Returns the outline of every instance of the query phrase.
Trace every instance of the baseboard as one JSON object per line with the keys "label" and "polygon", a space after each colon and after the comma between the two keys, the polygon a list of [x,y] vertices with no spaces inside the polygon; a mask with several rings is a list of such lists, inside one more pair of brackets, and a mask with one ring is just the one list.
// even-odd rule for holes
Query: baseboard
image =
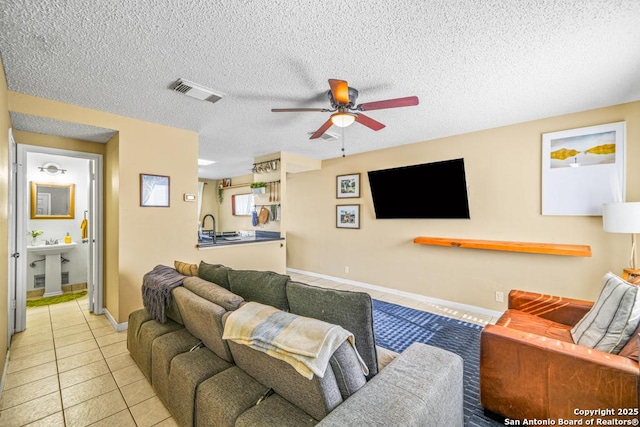
{"label": "baseboard", "polygon": [[4,390],[4,385],[7,372],[8,365],[10,353],[10,349],[7,349],[7,350],[4,363],[2,372],[2,376],[0,378],[0,399],[2,398],[2,394]]}
{"label": "baseboard", "polygon": [[120,323],[118,323],[108,310],[107,307],[103,308],[104,314],[117,332],[126,331],[128,328],[128,322]]}
{"label": "baseboard", "polygon": [[347,279],[291,268],[287,268],[287,271],[305,275],[329,280],[341,283],[392,294],[425,302],[454,308],[461,311],[477,313],[493,317],[498,317],[502,316],[503,312],[495,311],[480,307],[429,297],[399,290]]}

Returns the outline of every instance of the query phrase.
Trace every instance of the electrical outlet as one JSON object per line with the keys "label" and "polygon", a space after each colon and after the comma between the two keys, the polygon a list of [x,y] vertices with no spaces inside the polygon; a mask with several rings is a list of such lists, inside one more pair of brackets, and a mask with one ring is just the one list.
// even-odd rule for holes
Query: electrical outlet
{"label": "electrical outlet", "polygon": [[496,291],[495,294],[495,298],[496,302],[504,302],[504,293],[500,291]]}
{"label": "electrical outlet", "polygon": [[344,268],[344,272],[347,274],[351,273],[350,272],[350,268],[349,266],[345,266]]}

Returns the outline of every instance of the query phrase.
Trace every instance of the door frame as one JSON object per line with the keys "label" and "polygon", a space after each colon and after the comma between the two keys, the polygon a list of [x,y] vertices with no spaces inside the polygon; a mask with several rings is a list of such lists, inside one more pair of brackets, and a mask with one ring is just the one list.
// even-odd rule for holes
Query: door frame
{"label": "door frame", "polygon": [[[99,154],[47,147],[22,144],[17,144],[17,178],[16,229],[16,244],[18,252],[25,255],[17,258],[15,294],[16,304],[15,331],[19,332],[26,328],[26,297],[27,285],[26,274],[27,270],[26,259],[26,225],[28,221],[29,206],[27,207],[29,190],[26,171],[27,153],[39,153],[78,158],[94,161],[95,167],[95,185],[94,203],[89,203],[89,218],[95,226],[89,228],[89,253],[95,252],[95,257],[89,257],[89,262],[94,262],[96,284],[95,282],[92,287],[88,276],[89,310],[96,314],[103,314],[103,274],[104,270],[103,225],[103,156]],[[90,176],[86,177],[91,180]]]}
{"label": "door frame", "polygon": [[8,275],[7,279],[8,289],[8,326],[7,348],[10,347],[12,337],[15,331],[16,315],[16,286],[17,276],[16,276],[18,260],[20,253],[16,237],[17,177],[17,170],[18,166],[17,157],[17,145],[13,136],[12,128],[8,129],[9,154],[9,163],[8,168],[9,172],[8,183],[8,256]]}

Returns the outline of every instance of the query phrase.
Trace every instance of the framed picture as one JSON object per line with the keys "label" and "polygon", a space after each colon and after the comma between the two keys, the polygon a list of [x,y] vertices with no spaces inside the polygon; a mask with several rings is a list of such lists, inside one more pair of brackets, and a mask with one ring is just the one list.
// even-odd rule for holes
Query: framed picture
{"label": "framed picture", "polygon": [[170,180],[169,176],[165,176],[146,174],[140,174],[140,206],[145,207],[170,207]]}
{"label": "framed picture", "polygon": [[342,175],[337,176],[337,198],[360,198],[360,173],[356,174]]}
{"label": "framed picture", "polygon": [[336,227],[339,228],[360,229],[360,204],[355,205],[336,205]]}
{"label": "framed picture", "polygon": [[230,187],[231,185],[231,178],[227,178],[223,179],[223,187]]}
{"label": "framed picture", "polygon": [[624,201],[625,189],[625,122],[614,123],[568,130],[543,134],[542,161],[542,215],[571,215],[594,216],[602,215],[602,204]]}

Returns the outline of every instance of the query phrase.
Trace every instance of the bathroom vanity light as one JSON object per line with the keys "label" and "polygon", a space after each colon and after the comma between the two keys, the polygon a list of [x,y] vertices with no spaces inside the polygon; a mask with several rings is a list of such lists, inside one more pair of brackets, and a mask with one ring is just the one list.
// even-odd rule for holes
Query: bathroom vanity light
{"label": "bathroom vanity light", "polygon": [[42,172],[46,172],[49,175],[53,176],[57,175],[61,173],[64,174],[66,171],[66,169],[63,169],[58,165],[54,163],[47,163],[42,166],[37,168]]}

